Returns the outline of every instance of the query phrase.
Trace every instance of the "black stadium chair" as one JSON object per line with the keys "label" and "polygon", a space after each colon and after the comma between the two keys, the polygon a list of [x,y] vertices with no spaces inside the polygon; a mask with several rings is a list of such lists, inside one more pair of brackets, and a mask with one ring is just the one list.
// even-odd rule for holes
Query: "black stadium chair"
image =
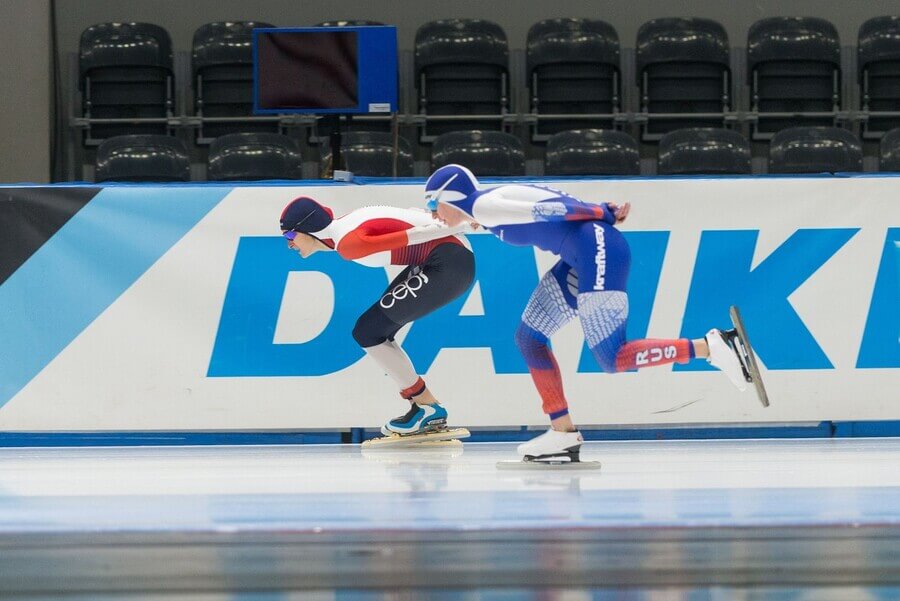
{"label": "black stadium chair", "polygon": [[[860,27],[858,41],[858,75],[861,88],[861,100],[862,110],[870,113],[864,123],[863,138],[878,138],[886,131],[900,126],[900,16],[884,16],[868,20]],[[878,112],[897,112],[895,116],[879,116]]]}
{"label": "black stadium chair", "polygon": [[[341,139],[341,156],[346,169],[357,175],[375,177],[393,177],[393,138],[391,133],[363,131],[343,132]],[[398,143],[397,177],[411,177],[413,173],[413,155],[409,142],[400,136]],[[331,157],[331,149],[329,140],[325,138],[320,148],[323,152],[321,159],[322,165],[330,165]]]}
{"label": "black stadium chair", "polygon": [[106,139],[97,148],[95,176],[95,182],[121,181],[132,182],[173,182],[190,180],[190,166],[187,148],[181,140],[170,136],[147,134],[117,136]]}
{"label": "black stadium chair", "polygon": [[[452,19],[429,22],[421,26],[416,33],[414,67],[419,113],[425,116],[426,123],[422,134],[425,141],[438,134],[456,130],[479,129],[501,129],[502,117],[509,109],[509,54],[506,34],[500,26],[490,21],[471,19]],[[492,118],[465,120],[436,120],[432,117],[449,115],[488,116]]]}
{"label": "black stadium chair", "polygon": [[443,134],[435,139],[432,149],[432,169],[453,163],[466,166],[477,176],[494,176],[525,175],[525,162],[524,145],[518,138],[507,133],[494,131],[459,131]]}
{"label": "black stadium chair", "polygon": [[279,129],[278,122],[252,121],[253,93],[252,30],[258,27],[273,27],[269,24],[260,22],[213,22],[201,26],[194,32],[192,47],[192,66],[194,85],[194,104],[195,114],[203,119],[243,117],[248,119],[235,122],[215,122],[203,121],[198,131],[197,143],[208,144],[212,139],[226,134],[242,132],[247,133],[257,132],[276,133]]}
{"label": "black stadium chair", "polygon": [[209,151],[207,179],[211,181],[237,181],[302,178],[302,157],[297,143],[291,138],[280,134],[264,133],[238,133],[223,136],[212,141]]}
{"label": "black stadium chair", "polygon": [[[533,130],[535,140],[545,140],[548,135],[563,131],[596,127],[611,128],[615,124],[610,116],[621,111],[620,45],[617,32],[612,26],[601,20],[577,18],[546,19],[533,25],[528,32],[526,50],[526,80],[529,90],[530,112],[538,117]],[[544,117],[543,115],[570,115],[599,115],[591,118]]]}
{"label": "black stadium chair", "polygon": [[[658,140],[662,134],[679,128],[723,126],[724,114],[731,109],[731,75],[728,37],[722,25],[709,19],[693,18],[665,18],[650,21],[641,26],[637,34],[636,59],[637,84],[641,91],[641,109],[648,117],[642,136],[644,140]],[[655,116],[655,114],[679,115],[677,117]],[[715,116],[693,116],[701,113]]]}
{"label": "black stadium chair", "polygon": [[640,160],[638,144],[629,134],[620,131],[588,129],[562,132],[555,134],[548,140],[545,161],[545,175],[638,175],[640,171]]}
{"label": "black stadium chair", "polygon": [[861,143],[853,133],[844,129],[833,127],[796,127],[782,130],[774,135],[770,143],[769,160],[769,172],[774,173],[814,173],[857,172],[862,171],[862,150]]}
{"label": "black stadium chair", "polygon": [[[756,22],[749,30],[747,46],[748,76],[751,89],[751,110],[760,113],[753,135],[755,139],[769,139],[771,134],[787,127],[820,125],[829,126],[834,124],[836,111],[841,109],[841,88],[840,41],[835,27],[825,19],[802,17],[774,17]],[[766,113],[791,113],[788,115],[766,115]]]}
{"label": "black stadium chair", "polygon": [[880,144],[880,161],[879,170],[885,172],[900,172],[900,128],[895,128],[885,133],[881,139]]}
{"label": "black stadium chair", "polygon": [[736,174],[751,174],[751,150],[749,141],[737,131],[718,128],[687,128],[670,132],[660,139],[657,172],[661,175],[692,175],[709,174],[713,175]]}
{"label": "black stadium chair", "polygon": [[82,32],[79,47],[79,88],[82,96],[81,117],[93,119],[157,119],[157,122],[143,123],[90,124],[84,135],[84,145],[97,146],[105,138],[128,134],[166,134],[170,130],[164,119],[174,116],[175,102],[172,46],[169,34],[160,26],[144,23],[102,23],[87,28]]}

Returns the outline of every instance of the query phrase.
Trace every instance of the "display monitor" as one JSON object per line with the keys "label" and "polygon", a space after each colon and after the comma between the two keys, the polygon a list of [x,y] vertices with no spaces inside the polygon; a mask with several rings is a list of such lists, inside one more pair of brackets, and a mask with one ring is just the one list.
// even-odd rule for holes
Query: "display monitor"
{"label": "display monitor", "polygon": [[361,114],[397,112],[397,36],[395,26],[366,26],[359,27],[261,28],[253,29],[254,85],[254,112],[258,114],[309,113]]}

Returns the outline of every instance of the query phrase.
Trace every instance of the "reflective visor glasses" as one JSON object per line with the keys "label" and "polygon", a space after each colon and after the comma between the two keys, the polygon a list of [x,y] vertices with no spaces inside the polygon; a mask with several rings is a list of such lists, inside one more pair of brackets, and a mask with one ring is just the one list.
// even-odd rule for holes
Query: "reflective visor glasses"
{"label": "reflective visor glasses", "polygon": [[431,211],[436,211],[438,207],[439,198],[446,188],[457,178],[458,174],[453,174],[439,189],[425,193],[426,208]]}
{"label": "reflective visor glasses", "polygon": [[313,215],[317,212],[312,209],[306,216],[301,219],[294,225],[293,229],[283,232],[283,237],[290,241],[293,241],[298,233],[297,228],[306,221]]}

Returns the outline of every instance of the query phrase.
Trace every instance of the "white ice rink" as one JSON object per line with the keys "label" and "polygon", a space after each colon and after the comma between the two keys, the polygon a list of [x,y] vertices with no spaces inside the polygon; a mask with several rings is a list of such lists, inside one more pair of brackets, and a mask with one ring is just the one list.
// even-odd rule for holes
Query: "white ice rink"
{"label": "white ice rink", "polygon": [[581,458],[601,460],[600,471],[497,471],[496,461],[515,458],[511,443],[467,443],[463,449],[363,449],[353,445],[0,449],[0,591],[48,595],[58,590],[98,591],[219,591],[221,577],[240,590],[358,589],[362,591],[445,586],[471,590],[464,598],[505,598],[511,587],[595,590],[620,587],[729,587],[745,596],[652,596],[646,598],[799,598],[751,596],[751,587],[806,587],[870,599],[900,598],[900,461],[900,439],[840,439],[599,442],[585,444]]}

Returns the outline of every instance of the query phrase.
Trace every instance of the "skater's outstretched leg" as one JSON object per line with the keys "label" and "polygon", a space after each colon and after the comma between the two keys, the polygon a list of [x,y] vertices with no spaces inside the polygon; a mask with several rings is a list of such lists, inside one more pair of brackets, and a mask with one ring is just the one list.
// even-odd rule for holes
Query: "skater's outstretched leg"
{"label": "skater's outstretched leg", "polygon": [[626,342],[625,338],[628,312],[628,295],[622,291],[581,292],[578,297],[579,315],[588,345],[596,361],[604,372],[613,373],[676,362],[685,363],[695,356],[693,341],[686,339],[638,339]]}
{"label": "skater's outstretched leg", "polygon": [[729,341],[728,333],[715,329],[710,330],[703,339],[637,339],[626,342],[625,334],[628,312],[628,295],[620,291],[580,293],[578,297],[580,319],[591,351],[601,369],[608,373],[614,373],[675,363],[686,363],[694,358],[706,358],[708,362],[724,372],[732,382],[742,391],[746,389],[746,383],[740,363]]}

